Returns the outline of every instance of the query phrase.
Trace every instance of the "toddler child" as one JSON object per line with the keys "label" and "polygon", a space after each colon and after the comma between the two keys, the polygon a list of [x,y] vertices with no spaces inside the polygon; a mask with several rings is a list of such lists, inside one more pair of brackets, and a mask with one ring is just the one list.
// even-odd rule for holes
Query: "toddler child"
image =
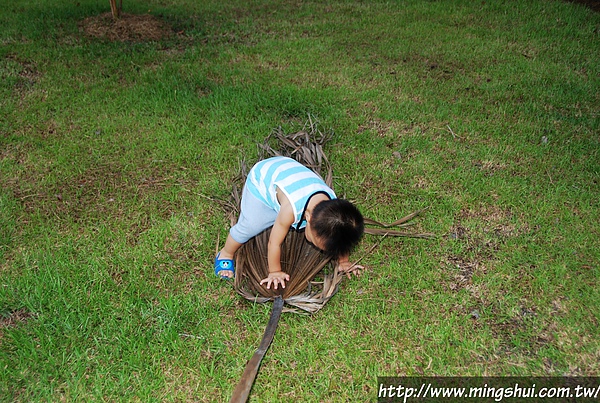
{"label": "toddler child", "polygon": [[272,226],[268,246],[268,277],[259,282],[266,285],[269,290],[272,284],[276,290],[280,284],[285,289],[285,281],[289,281],[289,275],[281,270],[281,246],[290,228],[297,230],[303,229],[306,239],[316,247],[338,260],[338,268],[341,272],[358,274],[362,266],[353,266],[348,259],[350,252],[359,241],[364,231],[364,220],[358,209],[347,200],[337,199],[335,193],[316,173],[293,159],[286,157],[274,157],[261,161],[252,167],[248,175],[242,194],[240,217],[236,225],[231,228],[225,244],[216,257],[214,266],[216,274],[222,278],[232,278],[235,274],[233,257],[236,251],[251,238]]}

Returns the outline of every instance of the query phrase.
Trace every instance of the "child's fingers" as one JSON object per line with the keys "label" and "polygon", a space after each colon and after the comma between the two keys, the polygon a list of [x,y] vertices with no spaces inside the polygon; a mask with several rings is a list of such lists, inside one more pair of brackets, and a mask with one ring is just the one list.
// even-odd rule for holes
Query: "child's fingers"
{"label": "child's fingers", "polygon": [[[362,273],[358,266],[356,266],[347,270],[345,273],[349,279],[352,275],[353,274],[356,276],[360,276]],[[360,267],[362,267],[361,265]]]}

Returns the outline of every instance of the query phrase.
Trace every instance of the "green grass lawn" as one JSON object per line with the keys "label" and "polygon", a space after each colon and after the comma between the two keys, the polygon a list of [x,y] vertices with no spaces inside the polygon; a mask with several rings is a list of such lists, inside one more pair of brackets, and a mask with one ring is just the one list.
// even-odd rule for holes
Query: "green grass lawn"
{"label": "green grass lawn", "polygon": [[363,276],[343,282],[339,293],[314,317],[284,314],[251,394],[251,402],[301,401],[316,402],[376,401],[377,376],[491,375],[600,375],[600,240],[600,15],[582,6],[564,1],[305,1],[125,1],[125,13],[153,15],[172,28],[164,39],[121,42],[87,36],[83,21],[109,11],[109,1],[16,0],[0,7],[0,402],[151,401],[226,402],[263,335],[271,305],[254,305],[239,297],[228,283],[215,279],[212,266],[217,241],[225,239],[229,224],[221,207],[211,199],[227,200],[241,160],[256,162],[259,144],[276,127],[297,131],[310,115],[334,135],[326,150],[334,168],[336,193],[354,201],[367,217],[388,222],[427,206],[415,229],[439,234],[436,240],[386,238],[371,252],[380,239],[367,236],[353,255],[369,268]]}

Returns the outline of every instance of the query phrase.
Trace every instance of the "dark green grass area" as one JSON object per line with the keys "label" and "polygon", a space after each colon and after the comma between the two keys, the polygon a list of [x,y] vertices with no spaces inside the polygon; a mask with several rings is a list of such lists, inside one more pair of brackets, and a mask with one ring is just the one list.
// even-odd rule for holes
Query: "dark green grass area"
{"label": "dark green grass area", "polygon": [[0,401],[227,401],[266,327],[271,306],[250,304],[213,275],[212,262],[217,244],[225,239],[229,224],[218,200],[227,200],[241,161],[256,162],[258,146],[275,127],[298,131],[310,116],[334,136],[325,148],[334,168],[335,192],[355,202],[366,216],[386,223],[428,206],[413,230],[437,233],[435,240],[366,237],[354,254],[368,268],[363,276],[343,282],[339,293],[314,317],[284,314],[255,384],[250,401],[376,401],[377,376],[560,375],[600,375],[599,313],[600,75],[600,15],[580,5],[561,1],[506,2],[502,1],[302,2],[124,2],[125,13],[154,16],[168,27],[162,40],[113,41],[86,35],[86,20],[109,11],[109,4],[85,0],[80,2],[16,1],[0,8]]}

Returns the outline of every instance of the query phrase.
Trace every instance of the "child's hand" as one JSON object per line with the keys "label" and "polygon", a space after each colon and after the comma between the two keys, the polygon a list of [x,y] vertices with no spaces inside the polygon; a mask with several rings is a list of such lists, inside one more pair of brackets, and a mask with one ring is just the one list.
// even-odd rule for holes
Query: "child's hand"
{"label": "child's hand", "polygon": [[361,274],[361,270],[364,270],[364,267],[361,265],[354,264],[349,261],[345,260],[347,261],[342,261],[338,262],[338,266],[337,267],[339,271],[340,272],[345,274],[350,278],[352,274],[358,276]]}
{"label": "child's hand", "polygon": [[269,273],[268,277],[262,280],[261,279],[260,286],[264,283],[268,284],[267,285],[267,289],[270,289],[271,284],[273,284],[275,290],[278,289],[278,285],[281,284],[282,288],[285,288],[285,281],[289,281],[289,275],[286,273],[282,271],[277,271],[279,272],[273,272]]}

